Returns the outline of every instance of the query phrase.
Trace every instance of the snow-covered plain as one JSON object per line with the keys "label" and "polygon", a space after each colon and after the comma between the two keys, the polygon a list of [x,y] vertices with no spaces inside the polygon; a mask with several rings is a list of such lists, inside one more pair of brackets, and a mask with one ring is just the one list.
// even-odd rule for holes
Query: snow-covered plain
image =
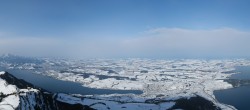
{"label": "snow-covered plain", "polygon": [[[225,74],[225,72],[231,71],[235,69],[235,66],[250,66],[250,61],[245,59],[219,60],[186,59],[180,60],[163,60],[141,59],[102,59],[82,60],[50,59],[43,59],[44,62],[39,64],[32,63],[18,64],[14,64],[2,63],[1,65],[9,68],[24,69],[31,69],[36,73],[52,77],[58,79],[62,80],[75,82],[80,83],[85,87],[106,89],[125,90],[142,90],[143,94],[133,96],[139,99],[156,98],[158,97],[163,98],[166,100],[174,100],[183,97],[191,97],[197,95],[203,97],[212,102],[217,106],[223,109],[235,109],[234,107],[220,103],[216,100],[213,91],[217,90],[224,89],[232,88],[233,86],[223,80],[228,78],[231,75],[236,73]],[[100,104],[95,106],[98,108],[103,105]],[[136,108],[132,102],[130,105]],[[84,103],[88,103],[88,101],[83,101]],[[170,105],[173,103],[167,103]],[[107,97],[103,99],[107,99]]]}
{"label": "snow-covered plain", "polygon": [[225,74],[224,72],[235,70],[234,69],[235,66],[250,65],[250,61],[242,59],[228,60],[197,60],[193,59],[183,60],[162,60],[140,59],[111,60],[102,59],[98,59],[85,62],[70,62],[69,68],[65,68],[64,71],[60,71],[50,70],[45,72],[44,74],[61,80],[71,81],[80,83],[84,86],[94,88],[116,89],[123,90],[142,90],[144,93],[138,96],[141,97],[154,98],[159,96],[164,97],[170,100],[173,99],[177,99],[181,97],[190,97],[195,94],[203,97],[213,102],[213,103],[221,108],[228,109],[236,109],[231,106],[219,103],[215,98],[213,91],[217,90],[224,89],[232,88],[232,85],[228,83],[223,81],[223,80],[228,78],[231,74]]}
{"label": "snow-covered plain", "polygon": [[[137,99],[135,100],[133,99],[137,97],[135,96],[132,97],[134,98],[131,98],[127,96],[122,96],[116,95],[118,96],[113,95],[109,95],[108,98],[104,98],[108,96],[98,96],[93,98],[92,96],[82,98],[73,97],[69,95],[65,94],[57,94],[57,100],[68,103],[73,104],[78,104],[87,105],[91,107],[92,108],[99,110],[108,110],[106,109],[115,110],[120,110],[118,109],[129,110],[165,110],[172,107],[175,103],[176,102],[163,102],[159,104],[155,104],[145,103],[145,100],[143,99]],[[123,99],[127,99],[126,101]]]}

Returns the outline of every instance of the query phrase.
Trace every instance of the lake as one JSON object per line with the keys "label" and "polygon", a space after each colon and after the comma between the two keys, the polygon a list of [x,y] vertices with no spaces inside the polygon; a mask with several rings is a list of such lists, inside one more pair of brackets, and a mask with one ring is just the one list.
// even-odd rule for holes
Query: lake
{"label": "lake", "polygon": [[92,95],[99,94],[97,95],[104,94],[115,94],[113,93],[122,94],[130,94],[128,93],[137,94],[142,94],[143,92],[139,90],[118,90],[102,89],[98,89],[85,87],[78,83],[68,81],[64,81],[56,79],[50,77],[32,73],[32,71],[26,70],[18,70],[12,69],[8,70],[1,68],[0,67],[0,71],[7,71],[11,74],[18,78],[18,79],[22,79],[38,87],[42,88],[51,92],[58,93],[64,93],[77,94],[88,95]]}
{"label": "lake", "polygon": [[[249,101],[250,103],[250,94],[249,96],[250,90],[250,86],[242,86],[240,87],[234,88],[222,90],[214,91],[214,94],[216,98],[219,102],[231,105],[240,110],[249,110],[250,108]],[[250,79],[250,67],[246,66],[239,66],[238,68],[237,66],[235,72],[240,72],[237,74],[235,74],[230,77],[230,79]]]}

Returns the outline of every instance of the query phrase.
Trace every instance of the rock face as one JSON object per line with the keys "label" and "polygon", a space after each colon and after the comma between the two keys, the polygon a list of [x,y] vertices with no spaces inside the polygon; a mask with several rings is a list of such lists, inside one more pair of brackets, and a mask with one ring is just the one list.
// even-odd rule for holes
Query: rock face
{"label": "rock face", "polygon": [[38,88],[27,82],[23,80],[19,79],[16,78],[7,72],[1,72],[0,77],[1,84],[0,85],[1,86],[0,93],[0,109],[3,110],[92,110],[89,107],[81,104],[71,104],[63,102],[56,100],[57,98],[57,94],[55,93],[50,93],[45,90]]}
{"label": "rock face", "polygon": [[216,106],[211,102],[210,102],[203,98],[199,96],[195,96],[197,97],[192,97],[189,99],[183,98],[176,100],[176,104],[170,109],[178,109],[193,110],[220,110],[222,109]]}

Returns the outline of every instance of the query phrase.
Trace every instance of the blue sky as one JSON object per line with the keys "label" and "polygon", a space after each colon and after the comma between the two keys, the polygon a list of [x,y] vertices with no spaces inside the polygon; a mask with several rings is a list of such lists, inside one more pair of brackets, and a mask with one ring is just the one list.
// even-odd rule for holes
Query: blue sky
{"label": "blue sky", "polygon": [[[249,32],[250,28],[250,0],[21,0],[10,0],[8,1],[0,1],[0,46],[1,53],[11,53],[23,55],[40,56],[56,56],[60,55],[64,56],[81,57],[159,57],[237,57],[249,56],[250,52],[246,52],[250,46],[245,40],[250,40]],[[187,42],[182,42],[185,38]],[[240,46],[233,45],[238,43]],[[220,48],[213,46],[218,45]],[[196,42],[203,42],[202,44]],[[217,42],[219,38],[220,42]]]}

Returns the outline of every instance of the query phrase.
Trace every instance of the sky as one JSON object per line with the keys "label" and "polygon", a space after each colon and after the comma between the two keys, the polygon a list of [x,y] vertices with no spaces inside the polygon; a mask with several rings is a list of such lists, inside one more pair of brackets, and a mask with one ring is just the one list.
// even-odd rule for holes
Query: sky
{"label": "sky", "polygon": [[250,1],[248,0],[2,0],[0,3],[0,54],[9,53],[26,56],[37,56],[41,57],[46,56],[79,58],[149,58],[238,58],[250,57]]}

